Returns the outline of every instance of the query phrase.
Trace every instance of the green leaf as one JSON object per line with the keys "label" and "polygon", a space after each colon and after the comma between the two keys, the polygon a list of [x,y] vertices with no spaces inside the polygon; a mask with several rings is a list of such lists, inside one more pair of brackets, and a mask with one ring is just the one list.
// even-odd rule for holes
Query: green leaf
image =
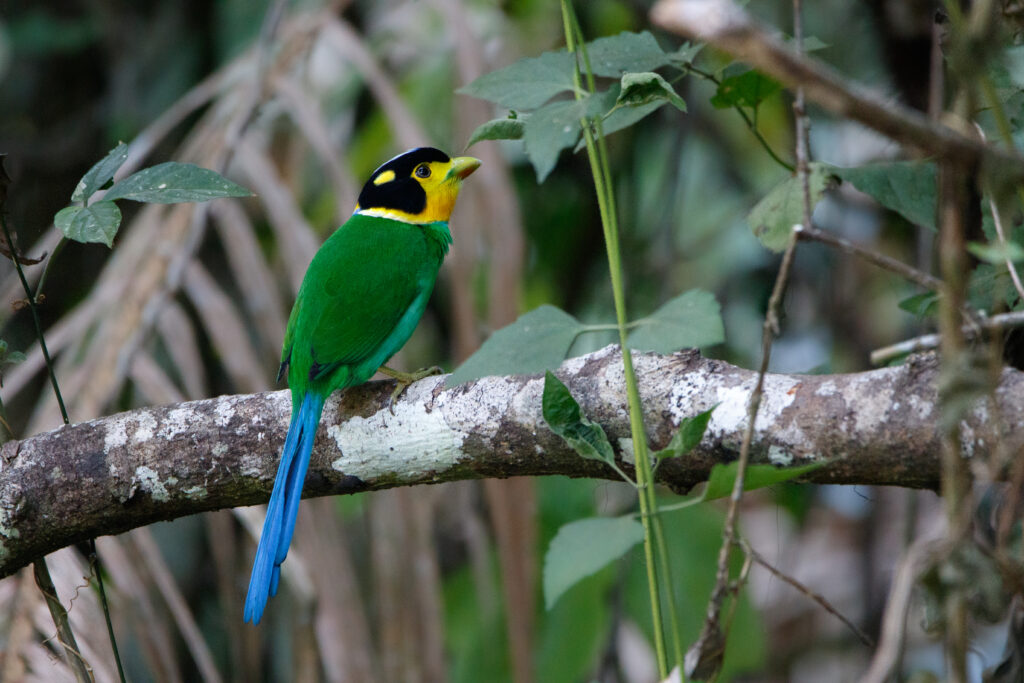
{"label": "green leaf", "polygon": [[579,405],[565,385],[552,372],[546,371],[542,402],[543,417],[552,431],[562,437],[582,458],[598,460],[614,466],[614,453],[610,443],[602,427],[583,416]]}
{"label": "green leaf", "polygon": [[525,118],[524,131],[525,151],[535,169],[539,183],[543,181],[555,166],[561,151],[574,146],[582,133],[580,121],[585,118],[600,115],[609,110],[614,104],[611,91],[603,91],[578,100],[557,101],[544,106]]}
{"label": "green leaf", "polygon": [[919,294],[911,296],[902,300],[898,304],[899,308],[920,318],[928,317],[934,315],[937,311],[939,296],[934,292],[924,292]]}
{"label": "green leaf", "polygon": [[755,70],[750,70],[741,74],[724,78],[719,84],[715,94],[710,101],[713,106],[720,109],[736,106],[744,106],[757,108],[763,100],[781,90],[781,84]]}
{"label": "green leaf", "polygon": [[138,172],[116,183],[105,195],[104,200],[127,199],[141,202],[161,203],[202,202],[219,198],[253,196],[249,190],[230,181],[214,171],[187,163],[165,162]]}
{"label": "green leaf", "polygon": [[626,106],[631,107],[643,106],[655,102],[667,101],[671,103],[683,112],[687,111],[685,102],[665,79],[657,73],[651,72],[635,73],[631,72],[623,75],[620,82],[621,89],[616,101],[616,107]]}
{"label": "green leaf", "polygon": [[968,251],[982,261],[993,264],[1004,264],[1008,260],[1015,262],[1024,261],[1024,248],[1014,242],[994,242],[990,243],[970,242],[966,246]]}
{"label": "green leaf", "polygon": [[845,181],[849,182],[862,192],[872,197],[883,206],[900,214],[910,222],[934,230],[936,226],[936,170],[934,162],[900,161],[870,164],[852,168],[831,167],[831,172]]}
{"label": "green leaf", "polygon": [[720,343],[724,340],[724,330],[719,305],[712,294],[703,290],[695,289],[684,293],[670,300],[649,316],[640,320],[628,339],[629,348],[666,354],[685,348],[709,346]]}
{"label": "green leaf", "polygon": [[587,44],[587,53],[593,73],[597,76],[617,78],[628,72],[649,72],[672,63],[672,56],[663,51],[652,34],[647,31],[636,33],[624,31],[617,35],[599,38]]}
{"label": "green leaf", "polygon": [[499,70],[483,75],[456,92],[491,101],[511,109],[534,109],[541,106],[551,98],[563,92],[576,90],[573,79],[574,59],[567,51],[546,52],[537,57],[525,58]]}
{"label": "green leaf", "polygon": [[[750,464],[746,469],[744,480],[744,492],[781,483],[798,477],[822,467],[825,462],[816,462],[801,466],[781,468],[766,464]],[[729,496],[732,491],[735,481],[739,463],[735,461],[730,463],[715,465],[712,470],[701,500],[707,501]]]}
{"label": "green leaf", "polygon": [[586,518],[571,522],[561,527],[549,546],[545,556],[543,578],[546,609],[551,609],[561,595],[582,579],[595,573],[614,560],[620,557],[643,540],[643,525],[631,516],[612,518]]}
{"label": "green leaf", "polygon": [[90,168],[77,185],[71,197],[71,202],[85,202],[93,193],[99,189],[111,179],[127,158],[129,149],[128,145],[122,142],[113,149],[100,161]]}
{"label": "green leaf", "polygon": [[111,248],[113,240],[121,223],[122,215],[116,204],[112,201],[105,199],[96,202],[86,207],[75,206],[67,207],[58,212],[54,218],[54,225],[69,239],[84,243],[102,243]]}
{"label": "green leaf", "polygon": [[[506,67],[484,75],[456,91],[493,102],[511,109],[528,110],[538,108],[560,93],[575,91],[574,78],[575,56],[563,50],[546,52],[537,57],[524,58]],[[666,53],[661,49],[653,35],[645,31],[641,33],[622,32],[618,35],[600,38],[587,44],[587,52],[594,76],[618,78],[627,72],[650,71],[670,64],[684,55]]]}
{"label": "green leaf", "polygon": [[524,133],[524,120],[520,118],[506,118],[492,120],[480,125],[472,134],[466,146],[467,149],[479,141],[488,140],[500,140],[509,139],[513,140],[522,138]]}
{"label": "green leaf", "polygon": [[[765,247],[773,251],[782,251],[788,242],[793,226],[804,222],[803,209],[803,192],[799,178],[795,176],[788,178],[771,190],[751,211],[747,219],[755,235]],[[828,186],[829,176],[828,167],[816,162],[811,162],[808,169],[808,181],[810,192],[812,210],[823,195]]]}
{"label": "green leaf", "polygon": [[557,367],[564,359],[572,343],[584,328],[574,317],[553,306],[544,305],[519,317],[514,323],[493,333],[480,348],[448,377],[445,386],[450,387],[478,378],[492,375],[531,374]]}
{"label": "green leaf", "polygon": [[666,448],[656,451],[654,454],[657,459],[676,457],[689,453],[699,444],[707,428],[713,411],[717,405],[695,416],[682,418],[679,428],[673,436]]}

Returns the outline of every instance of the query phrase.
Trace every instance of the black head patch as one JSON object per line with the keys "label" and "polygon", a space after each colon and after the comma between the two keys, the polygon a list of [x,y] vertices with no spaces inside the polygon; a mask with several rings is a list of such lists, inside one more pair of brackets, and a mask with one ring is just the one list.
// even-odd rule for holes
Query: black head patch
{"label": "black head patch", "polygon": [[[427,196],[422,186],[412,176],[414,169],[420,164],[426,162],[448,162],[451,158],[442,151],[431,147],[420,147],[408,151],[391,159],[376,169],[361,191],[358,200],[359,210],[379,208],[396,210],[415,215],[421,213],[427,206]],[[373,182],[389,172],[393,175],[393,179],[377,184]]]}

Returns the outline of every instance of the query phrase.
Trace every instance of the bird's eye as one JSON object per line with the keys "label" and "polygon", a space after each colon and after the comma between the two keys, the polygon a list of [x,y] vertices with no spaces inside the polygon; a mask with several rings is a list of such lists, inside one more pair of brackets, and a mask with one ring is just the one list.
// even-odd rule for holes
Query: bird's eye
{"label": "bird's eye", "polygon": [[426,178],[430,177],[431,173],[429,166],[422,164],[415,168],[414,172],[417,177],[422,178]]}

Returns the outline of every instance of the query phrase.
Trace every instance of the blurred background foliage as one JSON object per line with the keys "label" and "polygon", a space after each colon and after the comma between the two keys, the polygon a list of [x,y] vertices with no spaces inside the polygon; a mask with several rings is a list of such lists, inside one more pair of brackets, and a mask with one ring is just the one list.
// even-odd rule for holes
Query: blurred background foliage
{"label": "blurred background foliage", "polygon": [[[476,125],[505,113],[453,91],[481,74],[563,44],[558,3],[541,0],[344,1],[131,3],[120,0],[32,2],[8,0],[0,6],[0,145],[13,181],[6,210],[24,251],[37,257],[57,244],[52,220],[84,172],[122,139],[133,146],[129,166],[172,159],[218,167],[259,196],[205,207],[129,207],[114,249],[71,243],[55,256],[41,312],[74,422],[142,405],[273,388],[284,324],[296,287],[316,246],[349,214],[361,181],[382,161],[411,145],[432,144],[458,154]],[[130,680],[651,681],[654,677],[646,589],[638,552],[585,581],[544,612],[537,585],[541,553],[561,524],[594,513],[620,513],[630,499],[620,484],[550,478],[526,482],[470,482],[304,502],[282,592],[259,629],[241,625],[241,605],[260,517],[257,509],[219,512],[98,540]],[[745,218],[752,205],[790,174],[767,155],[736,111],[712,107],[715,85],[691,75],[674,84],[690,111],[666,107],[609,140],[622,223],[629,311],[637,318],[678,293],[697,286],[714,292],[723,306],[727,342],[708,353],[750,368],[756,364],[764,309],[778,262],[752,235]],[[568,153],[540,186],[518,142],[484,142],[470,150],[487,163],[466,187],[453,220],[455,246],[424,321],[398,361],[410,368],[440,363],[451,369],[494,329],[541,303],[554,303],[589,323],[613,320],[607,266],[586,158]],[[876,633],[894,558],[936,504],[931,493],[782,485],[745,499],[744,529],[761,553],[826,596],[869,633]],[[871,349],[913,334],[922,323],[896,306],[913,287],[813,243],[800,247],[771,368],[792,373],[865,370]],[[758,569],[735,614],[724,680],[841,680],[861,670],[871,653],[822,610]],[[930,3],[821,1],[805,5],[805,32],[822,42],[816,54],[848,75],[924,109],[933,15]],[[0,582],[1,680],[64,680],[71,676],[53,654],[52,627],[28,573]],[[59,426],[27,318],[9,262],[0,263],[2,337],[29,358],[5,373],[2,395],[17,435]],[[720,537],[721,508],[707,505],[667,515],[677,595],[687,641],[694,640],[705,612]],[[846,187],[831,193],[815,214],[822,226],[930,271],[930,237]],[[115,672],[84,559],[70,548],[51,557],[51,568],[78,635],[98,680],[113,680]],[[845,167],[892,157],[895,147],[861,127],[811,109],[813,157]],[[577,7],[587,37],[650,29],[643,0],[593,0]],[[758,107],[756,127],[778,156],[793,160],[790,95],[778,91]],[[747,8],[769,24],[791,30],[791,3],[759,0]],[[915,667],[939,670],[942,657],[915,631],[908,651]],[[709,73],[730,67],[727,58],[706,50],[697,61]],[[996,635],[977,648],[991,665],[1002,644]],[[610,343],[611,336],[586,335],[577,353]],[[656,33],[666,50],[680,42]]]}

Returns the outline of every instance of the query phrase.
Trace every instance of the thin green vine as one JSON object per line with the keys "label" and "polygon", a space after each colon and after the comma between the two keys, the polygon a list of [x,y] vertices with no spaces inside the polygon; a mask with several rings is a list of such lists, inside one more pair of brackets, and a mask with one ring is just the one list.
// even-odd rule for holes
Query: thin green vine
{"label": "thin green vine", "polygon": [[[38,311],[36,297],[41,289],[42,280],[36,293],[33,293],[22,268],[21,261],[3,211],[0,209],[0,226],[9,248],[13,262],[25,293],[34,324],[38,342],[46,365],[51,385],[54,393],[65,425],[71,424],[56,376],[54,366],[47,347]],[[102,575],[102,568],[94,539],[89,539],[90,564],[95,573],[101,604],[116,665],[121,683],[126,683],[125,677],[110,613]],[[37,564],[37,582],[40,577],[38,563]],[[45,571],[45,563],[41,566]],[[47,570],[45,578],[49,578]]]}
{"label": "thin green vine", "polygon": [[[584,118],[581,123],[597,197],[608,259],[626,385],[638,496],[644,536],[644,552],[651,607],[655,648],[660,678],[668,676],[668,662],[662,614],[659,569],[666,581],[670,581],[670,569],[663,542],[658,542],[660,527],[654,493],[652,472],[637,381],[627,343],[628,325],[626,312],[617,217],[608,155],[600,118],[591,121]],[[570,53],[578,52],[583,61],[589,93],[595,92],[595,83],[581,30],[569,0],[562,0],[561,4],[567,48]],[[682,664],[682,652],[674,602],[669,594],[670,614],[676,663]],[[578,60],[573,74],[577,101],[583,98],[581,71]]]}

